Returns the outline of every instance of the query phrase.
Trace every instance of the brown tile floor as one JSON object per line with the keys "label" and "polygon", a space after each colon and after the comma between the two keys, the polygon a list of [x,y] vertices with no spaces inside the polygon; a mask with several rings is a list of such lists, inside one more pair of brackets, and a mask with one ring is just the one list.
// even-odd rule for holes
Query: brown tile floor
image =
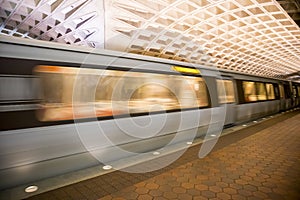
{"label": "brown tile floor", "polygon": [[[103,200],[140,199],[146,200],[181,199],[185,200],[192,199],[235,199],[239,200],[248,199],[271,199],[286,200],[300,199],[300,114],[297,110],[296,112],[288,113],[267,121],[220,138],[213,151],[209,155],[202,159],[198,159],[199,146],[192,147],[180,158],[174,163],[169,166],[157,171],[141,174],[131,174],[118,171],[72,185],[68,186],[29,198],[33,199],[99,199]],[[151,162],[151,164],[159,163],[159,159],[168,159],[164,157]],[[141,168],[150,164],[141,164]]]}

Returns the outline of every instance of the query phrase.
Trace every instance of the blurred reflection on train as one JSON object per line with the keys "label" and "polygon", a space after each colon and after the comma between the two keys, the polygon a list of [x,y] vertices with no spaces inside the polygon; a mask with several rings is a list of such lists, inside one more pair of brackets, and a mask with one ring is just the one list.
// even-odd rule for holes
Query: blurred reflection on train
{"label": "blurred reflection on train", "polygon": [[[149,73],[136,72],[113,70],[106,70],[79,68],[73,68],[53,66],[37,66],[34,71],[41,79],[43,87],[43,98],[42,109],[38,111],[38,119],[42,121],[49,121],[68,120],[73,119],[73,107],[77,107],[76,118],[101,117],[106,116],[152,112],[166,110],[175,110],[196,107],[208,107],[206,87],[202,77],[184,77],[177,75],[165,75]],[[80,98],[80,102],[73,102],[73,90],[76,90]],[[90,113],[89,107],[92,103],[95,109]]]}
{"label": "blurred reflection on train", "polygon": [[[90,49],[16,38],[8,38],[1,36],[1,53],[0,58],[3,65],[0,69],[0,118],[1,122],[0,147],[0,189],[12,187],[84,168],[98,165],[99,161],[93,156],[100,155],[106,162],[121,159],[126,155],[116,150],[113,145],[117,146],[129,152],[146,152],[153,151],[173,142],[191,141],[195,137],[200,137],[206,134],[210,126],[228,126],[245,122],[299,106],[300,84],[296,83],[248,75],[224,70],[219,72],[213,68],[181,62],[128,54],[126,55],[114,52]],[[222,123],[222,110],[226,104],[226,112]],[[99,126],[105,134],[98,138]],[[114,144],[107,142],[107,137]],[[86,145],[87,140],[91,145]],[[84,60],[84,68],[81,67]]]}

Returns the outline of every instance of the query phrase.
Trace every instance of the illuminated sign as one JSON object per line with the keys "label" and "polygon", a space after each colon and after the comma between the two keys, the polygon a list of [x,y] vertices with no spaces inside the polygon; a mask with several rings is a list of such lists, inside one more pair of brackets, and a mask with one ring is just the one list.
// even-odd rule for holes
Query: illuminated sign
{"label": "illuminated sign", "polygon": [[194,74],[200,74],[200,70],[199,70],[195,68],[182,67],[178,66],[172,66],[172,68],[173,70],[181,73]]}

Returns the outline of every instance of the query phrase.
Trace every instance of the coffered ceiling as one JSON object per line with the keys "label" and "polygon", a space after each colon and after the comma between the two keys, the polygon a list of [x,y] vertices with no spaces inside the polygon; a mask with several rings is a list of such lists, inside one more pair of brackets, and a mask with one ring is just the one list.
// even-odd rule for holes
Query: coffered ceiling
{"label": "coffered ceiling", "polygon": [[287,78],[299,79],[300,63],[300,33],[299,22],[300,5],[297,0],[178,0],[33,0],[2,0],[0,12],[0,34],[71,44],[129,52],[201,64],[268,77]]}

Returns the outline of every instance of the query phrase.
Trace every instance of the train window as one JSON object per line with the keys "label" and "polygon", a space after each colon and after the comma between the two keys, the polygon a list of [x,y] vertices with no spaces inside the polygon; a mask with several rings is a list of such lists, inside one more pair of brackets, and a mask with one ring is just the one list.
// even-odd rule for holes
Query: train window
{"label": "train window", "polygon": [[244,94],[245,102],[250,102],[257,101],[257,97],[256,92],[255,82],[245,81],[243,81],[243,86]]}
{"label": "train window", "polygon": [[100,117],[124,114],[145,113],[159,111],[174,110],[190,108],[206,107],[209,105],[206,87],[204,80],[200,77],[160,74],[111,70],[107,70],[51,66],[37,66],[34,72],[40,76],[43,90],[43,102],[40,109],[37,114],[39,120],[44,121],[68,120],[76,118]]}
{"label": "train window", "polygon": [[271,84],[267,83],[266,86],[268,99],[270,100],[274,100],[275,98],[274,88],[273,84]]}
{"label": "train window", "polygon": [[282,84],[280,84],[279,87],[280,94],[280,98],[283,99],[285,97],[284,88]]}
{"label": "train window", "polygon": [[[235,102],[234,89],[233,85],[233,81],[231,80],[217,80],[217,87],[218,93],[219,103],[223,104],[224,103],[231,103]],[[224,90],[223,88],[224,86]]]}
{"label": "train window", "polygon": [[257,85],[257,99],[260,100],[267,100],[267,95],[265,85],[266,84],[258,82],[256,83]]}

